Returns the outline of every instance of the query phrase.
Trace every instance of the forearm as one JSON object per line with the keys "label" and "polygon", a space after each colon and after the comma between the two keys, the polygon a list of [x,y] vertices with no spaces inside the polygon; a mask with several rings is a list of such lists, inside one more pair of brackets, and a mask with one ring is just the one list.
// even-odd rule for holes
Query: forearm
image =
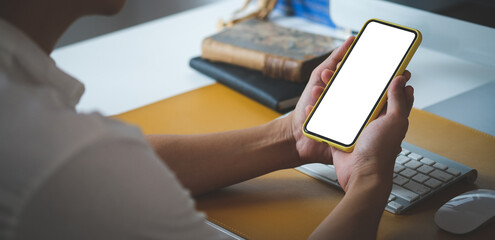
{"label": "forearm", "polygon": [[216,189],[233,184],[280,169],[293,167],[297,166],[298,154],[295,149],[294,142],[288,121],[284,119],[278,119],[263,125],[247,129],[218,133],[195,135],[151,135],[147,138],[158,154],[175,173],[183,185],[191,191],[194,196]]}
{"label": "forearm", "polygon": [[321,223],[311,236],[310,239],[375,239],[380,219],[387,201],[390,192],[391,184],[387,183],[374,177],[362,177],[361,179],[357,179],[341,201],[325,220]]}

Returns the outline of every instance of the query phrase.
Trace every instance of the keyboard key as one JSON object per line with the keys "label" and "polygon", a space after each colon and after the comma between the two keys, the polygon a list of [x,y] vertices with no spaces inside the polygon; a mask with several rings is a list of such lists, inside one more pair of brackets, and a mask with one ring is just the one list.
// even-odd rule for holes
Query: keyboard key
{"label": "keyboard key", "polygon": [[420,155],[415,153],[411,153],[407,156],[410,158],[415,160],[419,160],[423,157]]}
{"label": "keyboard key", "polygon": [[412,169],[407,168],[405,169],[404,170],[400,172],[400,174],[408,178],[410,178],[418,173],[416,172],[418,171],[416,171]]}
{"label": "keyboard key", "polygon": [[430,166],[427,165],[423,165],[417,169],[416,170],[422,173],[427,174],[434,170],[434,168]]}
{"label": "keyboard key", "polygon": [[447,172],[455,176],[461,175],[459,174],[462,173],[458,170],[454,168],[450,168],[450,167],[445,171]]}
{"label": "keyboard key", "polygon": [[403,165],[409,168],[416,169],[421,166],[424,165],[418,161],[414,160],[412,160]]}
{"label": "keyboard key", "polygon": [[433,178],[431,178],[424,183],[425,185],[430,187],[432,188],[436,188],[442,184],[441,182]]}
{"label": "keyboard key", "polygon": [[412,178],[412,179],[420,183],[422,183],[427,180],[429,179],[429,177],[423,174],[419,173]]}
{"label": "keyboard key", "polygon": [[388,202],[395,200],[396,198],[394,195],[390,194],[388,200]]}
{"label": "keyboard key", "polygon": [[413,192],[395,184],[393,184],[392,190],[392,194],[393,194],[398,197],[402,198],[409,202],[412,202],[419,198],[419,195]]}
{"label": "keyboard key", "polygon": [[404,164],[410,160],[407,156],[401,155],[399,155],[396,159],[396,163],[403,164]]}
{"label": "keyboard key", "polygon": [[422,163],[432,166],[430,165],[433,165],[435,162],[436,164],[436,162],[428,158],[425,157],[420,160]]}
{"label": "keyboard key", "polygon": [[421,184],[414,181],[410,181],[404,185],[405,188],[410,190],[418,194],[423,195],[427,194],[431,189]]}
{"label": "keyboard key", "polygon": [[395,164],[394,168],[394,172],[397,173],[398,173],[405,169],[405,167],[401,165],[397,164]]}
{"label": "keyboard key", "polygon": [[445,164],[439,163],[438,162],[434,164],[433,167],[443,170],[446,170],[448,168]]}
{"label": "keyboard key", "polygon": [[396,212],[401,209],[402,209],[403,206],[400,204],[396,202],[392,201],[387,204],[389,208],[390,206],[391,210],[392,208],[394,212]]}
{"label": "keyboard key", "polygon": [[407,155],[411,153],[412,152],[406,149],[402,148],[402,150],[400,154],[401,155],[407,156]]}
{"label": "keyboard key", "polygon": [[399,174],[393,173],[393,178],[397,177],[398,175]]}
{"label": "keyboard key", "polygon": [[435,178],[444,182],[451,180],[453,177],[453,176],[447,173],[437,169],[438,170],[435,170],[429,174],[430,176]]}
{"label": "keyboard key", "polygon": [[401,186],[409,181],[409,179],[399,175],[393,179],[393,183],[394,183]]}

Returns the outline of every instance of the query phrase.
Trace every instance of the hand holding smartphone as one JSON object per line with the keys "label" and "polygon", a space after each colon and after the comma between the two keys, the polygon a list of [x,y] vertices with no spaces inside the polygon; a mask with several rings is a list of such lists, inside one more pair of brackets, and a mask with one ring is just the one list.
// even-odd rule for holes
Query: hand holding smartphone
{"label": "hand holding smartphone", "polygon": [[421,33],[417,30],[376,19],[372,19],[366,22],[340,64],[303,125],[303,132],[307,137],[326,143],[339,149],[348,152],[352,151],[360,134],[369,123],[377,117],[385,103],[388,86],[394,77],[403,73],[407,65],[421,42]]}

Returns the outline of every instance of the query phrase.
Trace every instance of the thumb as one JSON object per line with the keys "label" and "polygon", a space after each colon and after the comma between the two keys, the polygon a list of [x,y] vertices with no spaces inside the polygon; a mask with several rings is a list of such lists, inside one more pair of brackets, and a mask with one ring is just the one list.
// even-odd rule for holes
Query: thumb
{"label": "thumb", "polygon": [[405,86],[407,79],[402,75],[401,75],[394,78],[388,90],[387,109],[387,114],[399,114],[407,118],[409,114],[406,97],[405,90]]}

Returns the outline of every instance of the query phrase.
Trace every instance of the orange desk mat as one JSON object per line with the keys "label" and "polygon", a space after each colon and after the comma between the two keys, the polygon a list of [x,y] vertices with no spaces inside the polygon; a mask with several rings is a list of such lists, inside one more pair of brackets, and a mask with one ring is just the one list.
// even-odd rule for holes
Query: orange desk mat
{"label": "orange desk mat", "polygon": [[[305,239],[339,202],[344,193],[340,190],[322,183],[293,169],[288,169],[275,172],[207,194],[196,199],[198,209],[207,213],[209,220],[243,237],[250,239]],[[466,235],[452,235],[441,230],[434,224],[433,217],[436,210],[444,203],[453,197],[466,191],[478,188],[495,189],[495,138],[491,136],[421,110],[413,109],[410,118],[410,125],[405,141],[477,169],[479,174],[474,185],[462,182],[446,189],[401,215],[384,212],[379,228],[378,239],[494,239],[495,233],[493,223]],[[145,134],[165,133],[170,134],[190,134],[222,131],[249,127],[265,123],[279,116],[279,114],[219,84],[215,84],[170,98],[115,116],[115,118],[139,126]]]}

